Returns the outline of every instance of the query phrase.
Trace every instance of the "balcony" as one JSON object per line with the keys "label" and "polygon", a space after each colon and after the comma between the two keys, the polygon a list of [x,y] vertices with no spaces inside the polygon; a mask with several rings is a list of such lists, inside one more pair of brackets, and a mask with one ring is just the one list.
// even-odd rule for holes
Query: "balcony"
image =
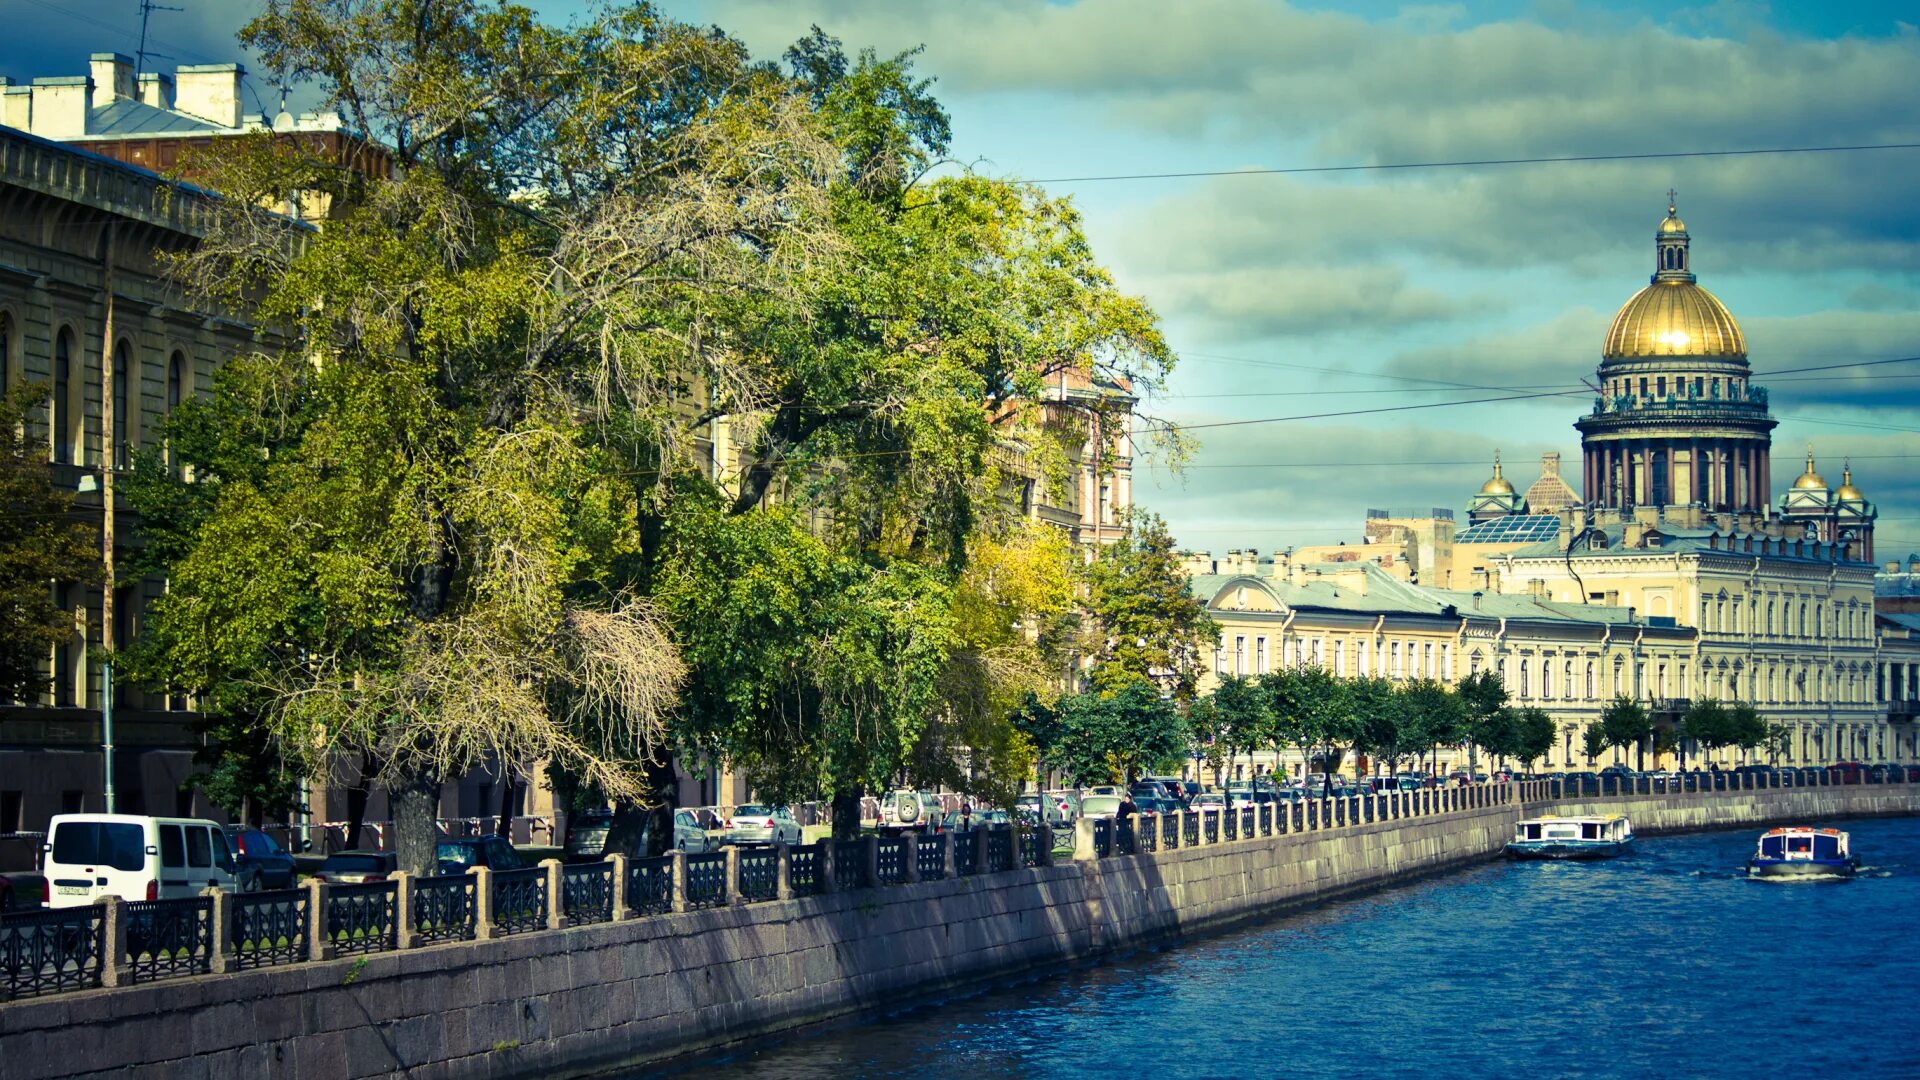
{"label": "balcony", "polygon": [[1682,715],[1690,708],[1692,698],[1684,697],[1655,697],[1648,700],[1648,711],[1652,716],[1669,715],[1677,716]]}
{"label": "balcony", "polygon": [[1907,699],[1909,700],[1895,700],[1887,702],[1887,718],[1890,723],[1912,723],[1920,712],[1920,700]]}

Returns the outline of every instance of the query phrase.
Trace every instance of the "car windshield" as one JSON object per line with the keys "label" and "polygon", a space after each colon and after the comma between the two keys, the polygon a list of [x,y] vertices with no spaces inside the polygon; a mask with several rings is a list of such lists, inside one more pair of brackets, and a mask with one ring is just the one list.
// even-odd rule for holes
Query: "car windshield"
{"label": "car windshield", "polygon": [[[322,869],[326,871],[335,871],[356,872],[384,870],[384,859],[376,855],[352,854],[334,854],[325,860]],[[440,845],[439,858],[446,858],[445,849],[450,845]]]}
{"label": "car windshield", "polygon": [[735,808],[734,817],[762,817],[771,816],[771,812],[767,807],[758,805],[744,805]]}
{"label": "car windshield", "polygon": [[467,867],[475,865],[478,855],[478,844],[442,843],[437,845],[436,858],[441,862]]}
{"label": "car windshield", "polygon": [[1104,795],[1088,796],[1082,803],[1083,812],[1088,815],[1112,814],[1117,813],[1121,801],[1117,796]]}
{"label": "car windshield", "polygon": [[52,860],[59,864],[105,866],[124,871],[138,871],[144,867],[144,835],[141,825],[129,823],[69,821],[56,826],[52,843]]}

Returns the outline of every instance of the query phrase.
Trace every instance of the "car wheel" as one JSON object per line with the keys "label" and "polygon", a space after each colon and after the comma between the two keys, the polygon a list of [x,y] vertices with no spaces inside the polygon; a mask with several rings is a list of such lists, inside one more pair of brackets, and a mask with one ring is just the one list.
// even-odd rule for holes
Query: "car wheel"
{"label": "car wheel", "polygon": [[242,884],[241,891],[249,893],[257,893],[263,889],[262,873],[256,872],[245,878]]}

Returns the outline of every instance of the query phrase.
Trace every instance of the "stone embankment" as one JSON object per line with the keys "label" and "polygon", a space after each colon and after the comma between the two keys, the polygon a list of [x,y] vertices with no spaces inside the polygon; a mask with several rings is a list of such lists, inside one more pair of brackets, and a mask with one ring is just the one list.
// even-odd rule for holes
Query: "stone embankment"
{"label": "stone embankment", "polygon": [[1452,798],[1379,801],[1367,810],[1268,822],[1251,837],[1229,840],[1224,829],[1156,829],[1151,852],[1097,855],[1125,843],[1084,830],[1073,861],[954,876],[954,850],[943,841],[938,881],[903,871],[904,883],[629,918],[589,925],[59,995],[0,1005],[0,1074],[8,1080],[62,1076],[165,1077],[570,1076],[614,1073],[1000,978],[1052,971],[1136,946],[1212,929],[1489,858],[1499,851],[1519,817],[1539,813],[1628,812],[1641,833],[1920,812],[1920,787],[1894,786],[1716,792],[1552,800],[1541,785],[1503,785]]}

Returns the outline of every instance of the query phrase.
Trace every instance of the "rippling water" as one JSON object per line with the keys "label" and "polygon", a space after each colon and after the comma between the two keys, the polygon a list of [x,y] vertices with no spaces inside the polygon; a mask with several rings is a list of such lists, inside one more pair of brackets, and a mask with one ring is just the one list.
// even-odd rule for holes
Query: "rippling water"
{"label": "rippling water", "polygon": [[1869,869],[1852,883],[1749,883],[1741,870],[1758,830],[1641,839],[1629,857],[1606,863],[1495,863],[1213,937],[798,1038],[688,1067],[686,1075],[720,1070],[730,1077],[1101,1077],[1162,1080],[1208,1077],[1679,1077],[1844,1071],[1853,1076],[1920,1076],[1920,939],[1920,818],[1844,823]]}

